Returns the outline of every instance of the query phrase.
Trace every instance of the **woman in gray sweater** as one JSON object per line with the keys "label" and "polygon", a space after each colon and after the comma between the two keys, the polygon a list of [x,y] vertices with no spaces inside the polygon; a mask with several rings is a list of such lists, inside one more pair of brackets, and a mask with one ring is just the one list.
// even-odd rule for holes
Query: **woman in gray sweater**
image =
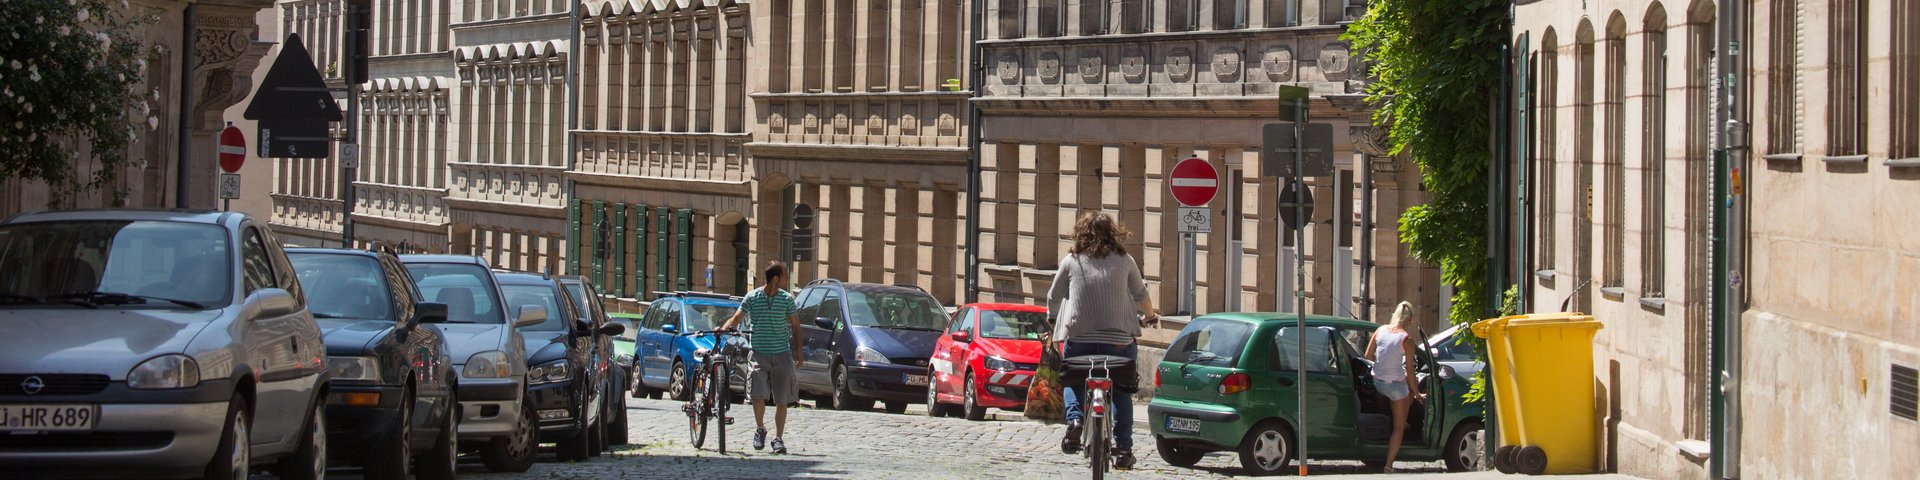
{"label": "woman in gray sweater", "polygon": [[[1159,320],[1137,265],[1121,243],[1129,234],[1115,219],[1105,213],[1086,213],[1075,222],[1071,253],[1061,260],[1048,295],[1048,309],[1055,320],[1052,338],[1065,342],[1063,358],[1087,355],[1110,355],[1128,358],[1137,364],[1137,338],[1143,325]],[[1131,391],[1113,394],[1115,461],[1116,468],[1127,469],[1133,465]],[[1067,385],[1063,398],[1068,428],[1061,449],[1070,455],[1080,449],[1082,411],[1079,399],[1084,397],[1083,385]],[[1138,385],[1135,367],[1113,372],[1117,384]],[[1136,375],[1132,378],[1120,380],[1121,375]]]}

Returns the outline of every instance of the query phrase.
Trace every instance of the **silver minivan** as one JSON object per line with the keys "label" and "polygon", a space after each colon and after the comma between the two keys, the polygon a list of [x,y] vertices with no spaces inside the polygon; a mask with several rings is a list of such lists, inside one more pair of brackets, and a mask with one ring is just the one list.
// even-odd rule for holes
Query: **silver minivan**
{"label": "silver minivan", "polygon": [[0,471],[31,476],[44,471],[62,476],[246,478],[257,466],[268,466],[282,478],[320,478],[326,466],[325,392],[328,386],[323,337],[304,301],[300,283],[268,226],[238,212],[93,210],[26,214],[0,222],[0,354]]}

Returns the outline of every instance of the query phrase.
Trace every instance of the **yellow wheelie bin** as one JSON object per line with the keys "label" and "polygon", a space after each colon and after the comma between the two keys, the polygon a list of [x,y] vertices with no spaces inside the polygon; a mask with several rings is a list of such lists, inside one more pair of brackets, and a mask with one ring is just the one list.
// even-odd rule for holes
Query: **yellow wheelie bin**
{"label": "yellow wheelie bin", "polygon": [[1497,447],[1493,464],[1506,473],[1547,474],[1593,473],[1599,470],[1599,425],[1592,340],[1602,324],[1583,313],[1545,313],[1503,317],[1476,322],[1471,328],[1475,335],[1486,340],[1490,351],[1488,370],[1494,392],[1501,446]]}

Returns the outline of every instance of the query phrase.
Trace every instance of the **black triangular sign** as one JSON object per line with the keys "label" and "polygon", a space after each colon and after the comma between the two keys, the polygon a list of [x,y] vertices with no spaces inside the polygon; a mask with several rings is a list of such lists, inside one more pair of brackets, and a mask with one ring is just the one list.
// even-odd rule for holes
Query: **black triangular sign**
{"label": "black triangular sign", "polygon": [[248,106],[242,117],[251,120],[259,120],[268,118],[340,121],[343,117],[342,112],[307,50],[297,34],[289,34],[272,66],[259,86],[252,102]]}

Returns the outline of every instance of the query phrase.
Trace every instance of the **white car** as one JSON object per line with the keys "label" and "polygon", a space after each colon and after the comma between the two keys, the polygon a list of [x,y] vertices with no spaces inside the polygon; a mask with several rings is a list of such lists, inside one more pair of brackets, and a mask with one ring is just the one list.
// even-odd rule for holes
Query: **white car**
{"label": "white car", "polygon": [[1429,351],[1441,364],[1452,368],[1456,374],[1471,381],[1475,375],[1485,367],[1485,363],[1480,361],[1475,358],[1472,345],[1467,343],[1456,343],[1457,335],[1467,335],[1470,330],[1467,325],[1457,325],[1443,331],[1429,339],[1427,345]]}

